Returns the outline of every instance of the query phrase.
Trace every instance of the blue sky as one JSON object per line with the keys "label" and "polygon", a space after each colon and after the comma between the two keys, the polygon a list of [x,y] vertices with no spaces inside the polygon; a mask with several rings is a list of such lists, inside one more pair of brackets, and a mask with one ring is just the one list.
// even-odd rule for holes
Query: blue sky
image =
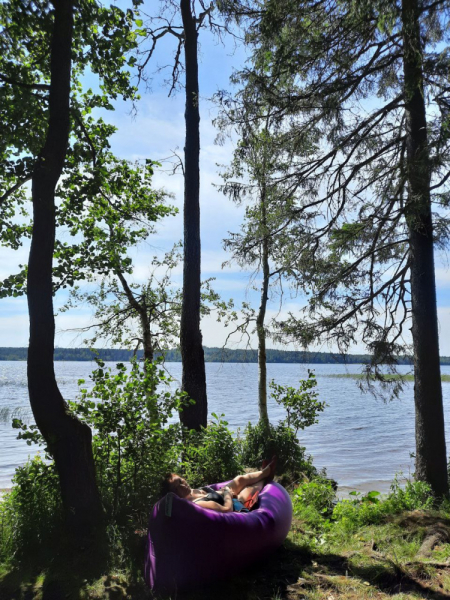
{"label": "blue sky", "polygon": [[[215,277],[214,288],[226,299],[233,298],[238,305],[243,299],[251,299],[257,308],[258,294],[248,289],[249,274],[236,267],[221,269],[221,264],[228,258],[222,247],[222,241],[229,231],[238,231],[243,215],[243,207],[237,207],[212,185],[220,182],[218,163],[225,164],[230,160],[233,147],[232,140],[221,146],[215,144],[216,131],[212,123],[217,110],[210,98],[218,89],[230,89],[229,78],[234,68],[240,68],[246,60],[243,48],[228,41],[224,47],[207,31],[201,31],[200,62],[199,69],[201,102],[201,217],[202,239],[202,278]],[[182,155],[184,142],[184,98],[183,89],[168,99],[168,90],[163,81],[167,74],[154,75],[151,92],[142,88],[137,114],[130,115],[131,105],[121,101],[116,102],[115,112],[106,114],[104,118],[119,129],[112,139],[112,149],[120,158],[162,160],[176,150]],[[182,214],[177,217],[169,218],[159,226],[158,233],[152,237],[133,254],[135,265],[135,281],[144,281],[149,272],[151,257],[170,249],[174,242],[182,238]],[[1,303],[0,346],[26,346],[28,341],[28,317],[25,299],[3,299]],[[450,277],[445,256],[437,255],[437,282],[441,343],[441,354],[450,356]],[[57,345],[72,347],[80,345],[83,337],[73,332],[74,328],[86,325],[92,321],[89,308],[81,307],[57,317]],[[183,183],[181,175],[170,176],[163,168],[154,177],[155,187],[163,187],[175,195],[174,204],[182,209]],[[228,332],[212,317],[207,317],[202,324],[204,344],[210,346],[221,346]],[[11,273],[15,265],[27,262],[28,246],[16,252],[3,249],[0,258],[0,278]],[[167,37],[153,60],[154,69],[171,62],[175,40]],[[282,312],[296,309],[303,300],[288,298]],[[270,308],[269,317],[279,311],[275,303]],[[175,283],[181,283],[181,268],[175,275]],[[56,300],[56,305],[62,303],[66,296],[62,293]],[[354,352],[363,351],[363,347],[355,346]]]}

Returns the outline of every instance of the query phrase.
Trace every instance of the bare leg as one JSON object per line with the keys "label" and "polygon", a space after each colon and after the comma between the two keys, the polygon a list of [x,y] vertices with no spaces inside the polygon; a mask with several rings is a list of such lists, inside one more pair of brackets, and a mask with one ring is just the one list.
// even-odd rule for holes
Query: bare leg
{"label": "bare leg", "polygon": [[272,479],[276,464],[276,459],[273,459],[265,468],[260,471],[255,472],[237,476],[228,486],[231,492],[237,497],[244,489],[260,482],[264,482],[264,480],[272,477]]}
{"label": "bare leg", "polygon": [[256,491],[261,491],[265,484],[265,483],[264,479],[250,486],[245,487],[240,493],[238,496],[238,500],[244,504],[251,496],[253,496]]}

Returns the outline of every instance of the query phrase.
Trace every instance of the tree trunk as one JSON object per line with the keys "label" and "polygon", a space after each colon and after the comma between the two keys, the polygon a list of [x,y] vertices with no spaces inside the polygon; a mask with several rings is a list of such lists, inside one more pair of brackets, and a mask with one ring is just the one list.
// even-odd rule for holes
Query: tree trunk
{"label": "tree trunk", "polygon": [[27,288],[30,323],[30,335],[28,355],[28,385],[31,405],[36,422],[46,441],[57,467],[66,519],[70,532],[79,537],[91,536],[103,524],[103,512],[96,482],[91,442],[92,436],[90,428],[81,422],[69,412],[56,383],[53,360],[55,327],[53,309],[52,268],[55,234],[55,188],[62,171],[67,150],[70,122],[69,114],[72,34],[73,26],[73,0],[59,0],[54,2],[54,27],[51,44],[51,73],[48,133],[32,176],[33,229],[29,259]]}
{"label": "tree trunk", "polygon": [[198,429],[207,424],[207,400],[204,356],[200,326],[200,295],[201,283],[200,206],[199,202],[200,180],[199,165],[200,143],[199,123],[198,46],[196,22],[191,10],[190,0],[180,0],[180,7],[183,21],[186,77],[186,98],[185,117],[186,129],[184,177],[184,245],[183,290],[180,331],[180,345],[182,360],[182,388],[195,403],[186,407],[180,414],[181,423],[190,429]]}
{"label": "tree trunk", "polygon": [[143,298],[140,304],[136,299],[123,274],[118,269],[115,273],[117,276],[127,297],[129,303],[137,313],[139,317],[142,333],[142,338],[144,359],[145,363],[149,362],[152,363],[154,359],[154,349],[151,331],[150,319],[148,315],[146,303]]}
{"label": "tree trunk", "polygon": [[264,323],[265,319],[268,296],[268,291],[270,275],[269,264],[269,244],[267,234],[266,201],[266,187],[264,181],[260,193],[261,223],[263,232],[262,253],[263,279],[261,293],[261,301],[257,317],[258,355],[258,359],[259,379],[258,383],[259,403],[259,420],[267,430],[269,426],[269,420],[267,406],[267,375],[266,352],[266,332]]}
{"label": "tree trunk", "polygon": [[145,315],[140,315],[141,324],[143,339],[143,351],[145,364],[152,363],[154,359],[154,350],[152,337],[151,333],[150,324],[148,317],[145,310]]}
{"label": "tree trunk", "polygon": [[404,51],[403,57],[407,132],[407,162],[406,169],[408,188],[407,216],[409,232],[411,276],[412,331],[414,354],[415,386],[414,391],[416,418],[416,478],[430,484],[437,498],[448,494],[447,467],[440,367],[432,221],[430,189],[430,167],[428,150],[426,114],[423,81],[423,59],[421,46],[417,0],[402,0],[403,39]]}

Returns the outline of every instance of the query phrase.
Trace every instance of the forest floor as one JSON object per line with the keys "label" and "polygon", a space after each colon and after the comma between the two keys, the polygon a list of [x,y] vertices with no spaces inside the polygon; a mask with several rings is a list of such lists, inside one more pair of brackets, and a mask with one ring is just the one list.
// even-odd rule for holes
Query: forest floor
{"label": "forest floor", "polygon": [[[413,511],[390,517],[380,524],[361,527],[351,534],[333,533],[322,536],[308,529],[308,524],[295,518],[290,533],[284,545],[267,560],[237,577],[191,593],[173,595],[171,600],[366,600],[409,600],[424,598],[439,600],[450,599],[450,520],[440,513],[427,511]],[[84,566],[68,564],[63,555],[52,559],[45,568],[35,569],[31,561],[13,569],[3,566],[0,570],[0,600],[89,600],[94,599],[169,600],[151,595],[142,578],[144,536],[142,532],[135,546],[134,567],[122,571],[114,570],[107,572],[93,557],[85,556],[81,559]]]}

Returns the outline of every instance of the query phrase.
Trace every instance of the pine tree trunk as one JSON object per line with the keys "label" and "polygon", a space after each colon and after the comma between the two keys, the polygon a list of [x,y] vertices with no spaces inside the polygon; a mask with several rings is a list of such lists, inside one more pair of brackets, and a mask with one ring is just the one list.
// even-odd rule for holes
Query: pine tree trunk
{"label": "pine tree trunk", "polygon": [[195,403],[185,408],[180,414],[181,423],[190,429],[198,429],[207,424],[207,400],[204,356],[200,326],[201,253],[200,234],[200,205],[199,201],[200,183],[199,163],[200,145],[200,131],[198,68],[198,35],[189,0],[180,0],[180,7],[183,21],[184,35],[186,82],[186,96],[185,119],[186,129],[184,177],[184,246],[183,291],[180,331],[180,345],[182,360],[182,388]]}
{"label": "pine tree trunk", "polygon": [[261,222],[263,234],[262,247],[262,253],[263,279],[261,293],[261,302],[257,317],[258,355],[259,381],[258,380],[259,403],[259,419],[261,424],[267,429],[269,425],[269,420],[267,406],[267,373],[266,350],[266,340],[265,319],[268,296],[268,290],[270,274],[269,265],[269,253],[267,231],[265,185],[263,184],[261,191],[260,203],[261,213]]}
{"label": "pine tree trunk", "polygon": [[66,519],[70,531],[78,537],[89,537],[102,527],[103,512],[96,482],[91,442],[91,429],[70,413],[56,383],[53,360],[55,323],[53,309],[52,268],[55,234],[55,188],[62,171],[67,150],[70,122],[69,112],[71,56],[73,21],[73,0],[59,0],[54,3],[55,9],[54,28],[51,45],[51,74],[48,133],[32,176],[33,229],[28,269],[28,301],[30,321],[30,335],[28,355],[28,382],[30,401],[35,420],[48,445],[57,467]]}
{"label": "pine tree trunk", "polygon": [[421,46],[417,0],[402,0],[402,11],[404,54],[403,58],[407,131],[406,135],[407,153],[407,174],[408,192],[407,215],[409,232],[411,275],[412,333],[413,340],[415,381],[414,394],[416,417],[416,478],[430,484],[437,497],[448,495],[447,467],[440,367],[435,275],[430,189],[430,167],[428,150],[426,112],[423,81],[423,59]]}

